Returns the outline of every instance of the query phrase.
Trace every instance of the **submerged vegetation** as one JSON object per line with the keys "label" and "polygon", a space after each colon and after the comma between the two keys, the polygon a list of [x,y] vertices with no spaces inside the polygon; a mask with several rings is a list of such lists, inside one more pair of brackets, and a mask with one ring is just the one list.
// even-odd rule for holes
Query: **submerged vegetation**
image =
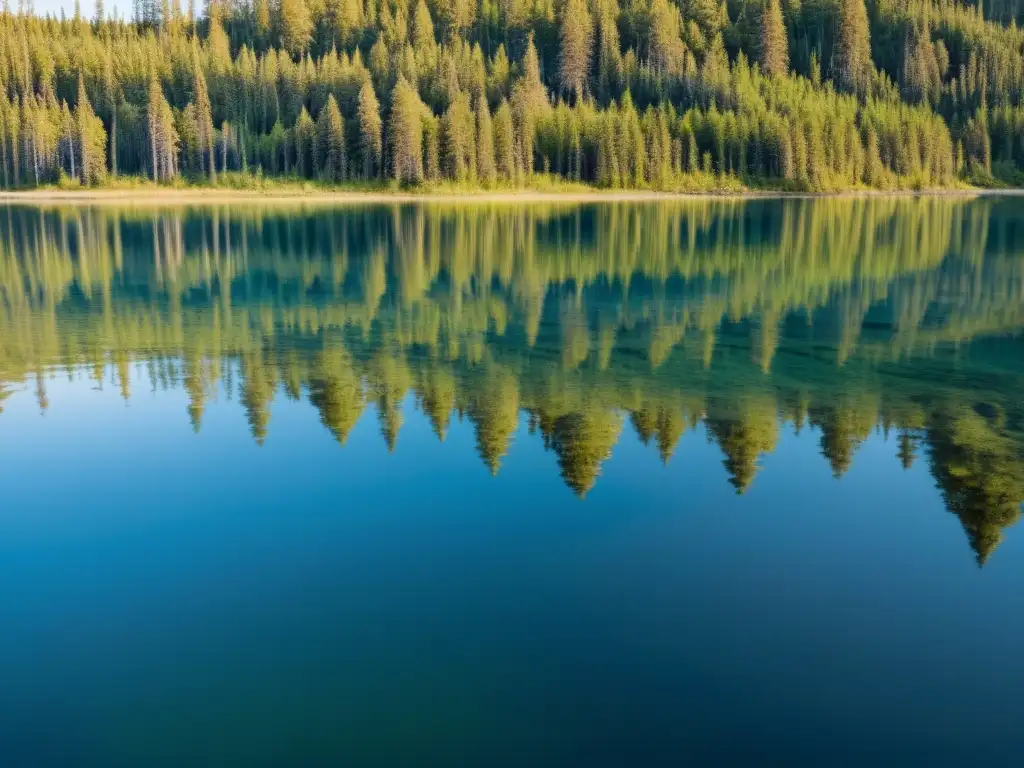
{"label": "submerged vegetation", "polygon": [[399,444],[403,414],[413,401],[443,440],[454,417],[472,422],[482,463],[496,474],[522,421],[553,451],[565,484],[580,497],[590,492],[626,425],[666,463],[672,461],[683,433],[699,429],[722,449],[724,476],[739,494],[748,491],[784,428],[812,429],[833,475],[841,478],[855,463],[859,445],[878,429],[894,438],[893,458],[906,468],[925,460],[950,510],[960,519],[981,564],[990,556],[1024,501],[1024,410],[1019,402],[1021,330],[1024,326],[1024,266],[1015,249],[1021,209],[1017,200],[888,199],[851,200],[685,201],[644,205],[443,207],[439,205],[293,209],[260,205],[162,209],[54,207],[0,209],[0,404],[23,381],[33,388],[41,409],[49,407],[47,384],[54,376],[89,376],[129,398],[142,381],[154,389],[181,388],[188,394],[187,417],[198,432],[211,397],[238,397],[255,441],[271,440],[273,403],[280,398],[308,401],[326,428],[342,445],[363,414],[374,412],[389,450]]}
{"label": "submerged vegetation", "polygon": [[926,188],[960,184],[1016,184],[1024,167],[1024,38],[1011,11],[953,0],[374,0],[211,0],[199,14],[194,3],[135,0],[129,22],[97,3],[92,18],[39,18],[25,4],[18,12],[0,11],[0,186],[15,188],[53,184],[96,185],[127,174],[167,184],[182,176],[215,184],[222,174],[259,188],[266,177],[309,179],[327,185],[434,185],[442,181],[464,188],[534,185],[539,176],[608,188],[695,190],[765,187],[799,190]]}

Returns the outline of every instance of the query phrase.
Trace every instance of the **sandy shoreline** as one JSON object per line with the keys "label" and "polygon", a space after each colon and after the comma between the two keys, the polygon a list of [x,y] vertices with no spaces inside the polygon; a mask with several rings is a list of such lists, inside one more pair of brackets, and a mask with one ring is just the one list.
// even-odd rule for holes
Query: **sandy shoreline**
{"label": "sandy shoreline", "polygon": [[710,199],[729,200],[788,198],[796,199],[939,196],[947,197],[1012,196],[1024,195],[1023,189],[990,190],[986,189],[945,189],[914,191],[882,191],[868,190],[831,193],[793,193],[778,191],[711,192],[703,193],[669,193],[650,191],[602,191],[566,192],[515,191],[450,193],[444,192],[416,192],[295,190],[168,189],[140,189],[44,190],[0,191],[0,203],[17,204],[73,203],[94,204],[162,205],[171,204],[288,203],[350,205],[414,203],[475,204],[514,204],[630,202],[653,202]]}

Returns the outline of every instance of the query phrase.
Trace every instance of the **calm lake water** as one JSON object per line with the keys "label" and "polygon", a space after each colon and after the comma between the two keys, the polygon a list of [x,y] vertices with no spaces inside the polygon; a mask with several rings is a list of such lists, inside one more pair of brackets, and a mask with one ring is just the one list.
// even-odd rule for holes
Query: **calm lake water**
{"label": "calm lake water", "polygon": [[349,766],[1020,765],[1024,754],[1024,529],[1014,528],[1024,495],[1024,199],[897,199],[524,206],[223,207],[0,207],[0,765],[17,767]]}

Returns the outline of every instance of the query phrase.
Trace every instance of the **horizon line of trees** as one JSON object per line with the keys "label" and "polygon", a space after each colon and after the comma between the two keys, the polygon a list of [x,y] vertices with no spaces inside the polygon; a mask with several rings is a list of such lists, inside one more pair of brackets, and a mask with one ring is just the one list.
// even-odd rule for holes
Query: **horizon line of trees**
{"label": "horizon line of trees", "polygon": [[957,0],[546,0],[216,0],[198,17],[195,5],[135,0],[132,23],[108,16],[99,0],[92,20],[40,18],[25,11],[0,11],[0,185],[13,188],[58,182],[101,183],[107,176],[136,175],[160,182],[230,173],[255,173],[328,182],[526,184],[538,173],[606,187],[681,189],[732,183],[767,184],[797,189],[925,187],[999,176],[1013,180],[1024,163],[1024,33],[988,19]]}

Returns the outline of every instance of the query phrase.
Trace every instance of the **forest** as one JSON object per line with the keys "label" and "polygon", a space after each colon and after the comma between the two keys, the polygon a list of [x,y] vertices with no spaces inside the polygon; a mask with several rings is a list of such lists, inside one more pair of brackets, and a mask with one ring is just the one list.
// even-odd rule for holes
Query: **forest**
{"label": "forest", "polygon": [[212,0],[203,8],[173,0],[135,0],[131,8],[96,6],[67,18],[41,17],[23,0],[15,11],[6,0],[0,16],[0,184],[5,188],[133,183],[245,185],[279,179],[326,186],[492,188],[583,186],[680,191],[768,188],[788,190],[921,189],[962,185],[1013,185],[1024,179],[1024,39],[1015,2],[969,4],[960,0]]}
{"label": "forest", "polygon": [[679,440],[686,432],[701,431],[722,450],[723,481],[745,494],[785,429],[811,429],[831,472],[839,479],[855,464],[859,447],[878,429],[894,438],[893,460],[908,468],[925,460],[949,510],[959,517],[980,564],[990,556],[1024,502],[1024,411],[1019,398],[1021,329],[1024,325],[1024,271],[1013,245],[1018,220],[1012,200],[937,197],[763,201],[687,199],[656,205],[320,208],[267,206],[151,209],[104,207],[7,208],[0,217],[0,433],[7,399],[36,397],[41,412],[50,408],[50,381],[66,377],[118,389],[127,402],[140,393],[181,390],[188,399],[180,418],[199,432],[212,401],[236,398],[245,416],[236,423],[259,445],[274,439],[274,411],[286,398],[315,408],[325,429],[342,446],[359,420],[374,417],[389,451],[400,443],[404,417],[418,407],[442,441],[456,418],[471,423],[483,468],[497,474],[523,420],[553,454],[568,490],[584,498],[628,426],[662,463],[686,471]]}

